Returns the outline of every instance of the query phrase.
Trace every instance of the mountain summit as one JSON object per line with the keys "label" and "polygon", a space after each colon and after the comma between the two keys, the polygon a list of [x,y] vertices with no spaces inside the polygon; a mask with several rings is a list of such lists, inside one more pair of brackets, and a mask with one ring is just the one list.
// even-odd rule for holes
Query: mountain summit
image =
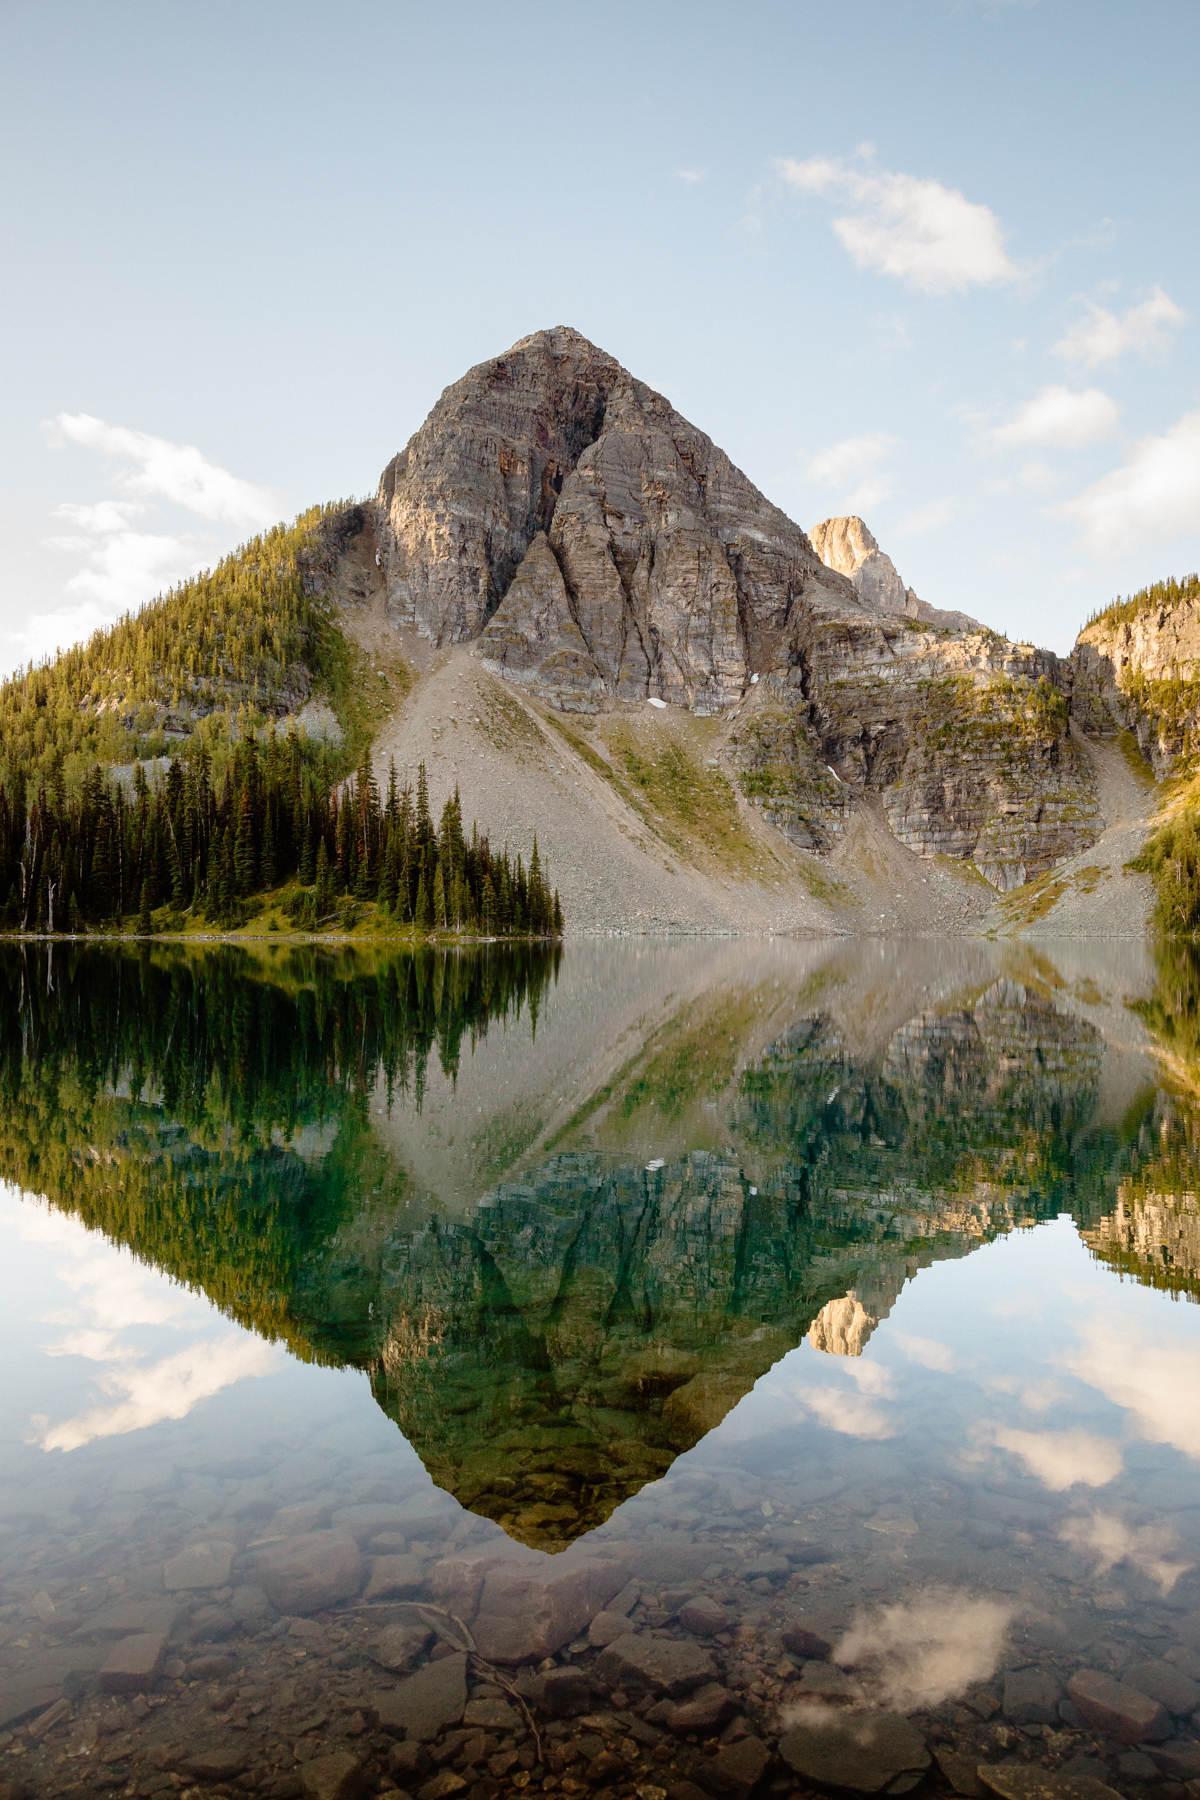
{"label": "mountain summit", "polygon": [[535,332],[455,382],[381,478],[373,527],[387,620],[444,648],[470,642],[486,667],[555,712],[606,717],[633,703],[724,719],[733,727],[717,761],[769,823],[803,849],[830,851],[863,797],[875,796],[895,837],[917,853],[972,861],[990,884],[1007,890],[1084,846],[1100,830],[1092,771],[1069,737],[1063,668],[1053,655],[1000,638],[963,613],[941,613],[916,599],[860,519],[825,521],[813,541],[666,400],[572,328]]}
{"label": "mountain summit", "polygon": [[477,638],[484,658],[509,677],[540,687],[568,710],[592,710],[609,697],[632,701],[655,697],[704,713],[725,709],[742,697],[754,675],[795,662],[806,624],[833,611],[867,615],[850,587],[830,575],[801,529],[764,497],[715,445],[657,394],[573,329],[561,327],[531,335],[449,387],[412,440],[383,472],[378,495],[385,518],[382,553],[390,616],[442,644]]}

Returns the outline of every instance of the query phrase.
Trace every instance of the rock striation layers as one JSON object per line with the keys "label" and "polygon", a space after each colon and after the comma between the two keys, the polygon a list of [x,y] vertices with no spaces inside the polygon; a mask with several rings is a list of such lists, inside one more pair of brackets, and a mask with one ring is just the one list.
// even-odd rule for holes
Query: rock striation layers
{"label": "rock striation layers", "polygon": [[1081,631],[1072,654],[1072,713],[1084,730],[1103,736],[1130,730],[1159,778],[1169,773],[1181,758],[1194,755],[1200,747],[1200,580],[1193,576],[1172,595],[1156,599],[1154,589],[1130,602],[1114,604]]}
{"label": "rock striation layers", "polygon": [[827,850],[860,800],[874,796],[899,840],[919,853],[969,860],[998,888],[1012,887],[1089,844],[1101,828],[1091,767],[1070,739],[1059,659],[987,632],[965,613],[941,613],[916,598],[859,518],[824,521],[812,540],[664,399],[569,327],[530,335],[449,387],[405,449],[384,470],[377,497],[378,554],[389,618],[441,646],[472,642],[488,667],[558,710],[586,715],[649,701],[731,721],[727,760],[745,796],[798,845]]}

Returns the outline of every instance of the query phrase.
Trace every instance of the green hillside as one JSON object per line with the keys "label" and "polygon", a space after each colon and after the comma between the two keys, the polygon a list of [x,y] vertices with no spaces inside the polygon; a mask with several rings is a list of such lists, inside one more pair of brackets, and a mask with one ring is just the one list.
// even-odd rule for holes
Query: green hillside
{"label": "green hillside", "polygon": [[[506,935],[550,935],[561,931],[561,910],[543,875],[536,844],[529,865],[492,852],[484,831],[465,828],[456,796],[436,823],[429,813],[422,765],[414,793],[392,780],[381,798],[370,769],[371,737],[383,712],[387,686],[340,630],[325,594],[337,557],[365,522],[362,506],[339,503],[310,509],[289,526],[280,525],[107,631],[0,686],[0,930],[43,931],[134,928],[143,935],[201,921],[227,930],[247,923],[265,895],[300,929],[349,928],[369,914],[385,927]],[[324,702],[312,735],[299,715],[311,702]]]}

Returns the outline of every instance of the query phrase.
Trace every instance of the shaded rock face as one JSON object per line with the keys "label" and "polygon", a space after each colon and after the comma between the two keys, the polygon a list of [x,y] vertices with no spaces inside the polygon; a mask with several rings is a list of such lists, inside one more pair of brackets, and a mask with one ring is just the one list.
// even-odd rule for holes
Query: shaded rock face
{"label": "shaded rock face", "polygon": [[929,745],[932,688],[935,726],[962,701],[971,720],[986,714],[995,690],[1005,722],[1034,682],[1063,683],[1058,659],[987,633],[965,614],[937,612],[910,591],[860,519],[829,520],[817,528],[817,546],[664,399],[577,333],[562,326],[522,340],[448,389],[411,442],[383,471],[376,508],[380,565],[390,618],[440,644],[473,641],[488,666],[562,710],[583,712],[652,699],[704,714],[744,713],[731,757],[745,793],[796,845],[826,851],[844,824],[856,794],[878,794],[897,837],[916,852],[970,859],[997,885],[1009,888],[1091,842],[1101,828],[1090,767],[1071,746],[1065,714],[1031,711],[1015,757],[1009,734],[972,731]]}
{"label": "shaded rock face", "polygon": [[384,471],[378,495],[385,523],[381,550],[391,617],[442,644],[481,637],[481,654],[502,673],[537,685],[566,708],[593,708],[604,698],[662,698],[704,712],[730,706],[743,695],[752,674],[783,655],[789,623],[800,597],[833,588],[840,606],[859,610],[852,590],[831,579],[800,528],[766,500],[715,445],[662,399],[574,331],[561,327],[522,340],[503,356],[479,366],[446,392],[406,449]]}
{"label": "shaded rock face", "polygon": [[881,550],[877,541],[858,515],[825,519],[809,533],[814,549],[827,566],[846,576],[862,597],[884,612],[905,616],[932,626],[957,632],[977,632],[985,629],[979,622],[962,611],[937,609],[920,599],[911,587],[906,586],[890,556]]}
{"label": "shaded rock face", "polygon": [[1131,729],[1158,778],[1167,775],[1181,756],[1194,753],[1200,741],[1200,598],[1186,597],[1173,604],[1150,608],[1132,619],[1100,617],[1081,631],[1071,656],[1072,714],[1084,729],[1103,736]]}

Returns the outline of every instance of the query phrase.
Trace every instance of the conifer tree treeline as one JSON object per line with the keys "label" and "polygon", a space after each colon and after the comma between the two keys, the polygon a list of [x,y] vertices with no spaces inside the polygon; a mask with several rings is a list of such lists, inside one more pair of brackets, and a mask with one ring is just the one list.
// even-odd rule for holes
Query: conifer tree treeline
{"label": "conifer tree treeline", "polygon": [[327,762],[316,764],[295,731],[282,740],[274,731],[261,743],[253,734],[238,740],[219,780],[203,739],[196,739],[153,790],[139,764],[130,791],[94,767],[75,796],[66,794],[61,780],[30,793],[22,772],[0,786],[0,924],[12,930],[56,932],[131,924],[148,934],[162,906],[176,919],[191,911],[223,929],[243,923],[253,897],[289,884],[285,907],[296,927],[313,930],[344,916],[345,901],[377,905],[388,919],[424,932],[465,932],[493,936],[561,936],[562,914],[557,895],[547,885],[535,839],[528,867],[492,847],[473,825],[467,837],[457,790],[436,824],[430,811],[425,766],[420,764],[415,791],[400,787],[393,765],[382,799],[367,759],[344,787],[331,782]]}
{"label": "conifer tree treeline", "polygon": [[[545,936],[561,932],[561,908],[546,883],[535,843],[529,866],[493,850],[473,826],[467,838],[457,796],[433,823],[422,767],[415,796],[392,780],[382,803],[365,757],[354,778],[339,787],[367,734],[354,694],[357,653],[338,631],[323,596],[327,572],[366,518],[362,505],[338,503],[315,508],[251,541],[208,571],[54,659],[0,684],[0,929],[56,932],[134,924],[144,933],[189,914],[227,929],[243,922],[253,897],[289,883],[288,916],[303,930],[339,921],[353,902],[378,903],[388,919],[426,931]],[[328,695],[341,720],[352,720],[348,745],[335,749],[277,724],[314,694]],[[167,773],[151,787],[142,760],[170,758]],[[106,773],[124,761],[132,783]]]}
{"label": "conifer tree treeline", "polygon": [[0,778],[23,770],[30,781],[63,779],[72,791],[94,763],[119,763],[175,751],[206,722],[246,715],[255,727],[282,716],[316,693],[335,689],[346,649],[320,596],[321,572],[362,522],[363,509],[350,502],[311,507],[290,525],[278,525],[143,608],[0,685]]}

